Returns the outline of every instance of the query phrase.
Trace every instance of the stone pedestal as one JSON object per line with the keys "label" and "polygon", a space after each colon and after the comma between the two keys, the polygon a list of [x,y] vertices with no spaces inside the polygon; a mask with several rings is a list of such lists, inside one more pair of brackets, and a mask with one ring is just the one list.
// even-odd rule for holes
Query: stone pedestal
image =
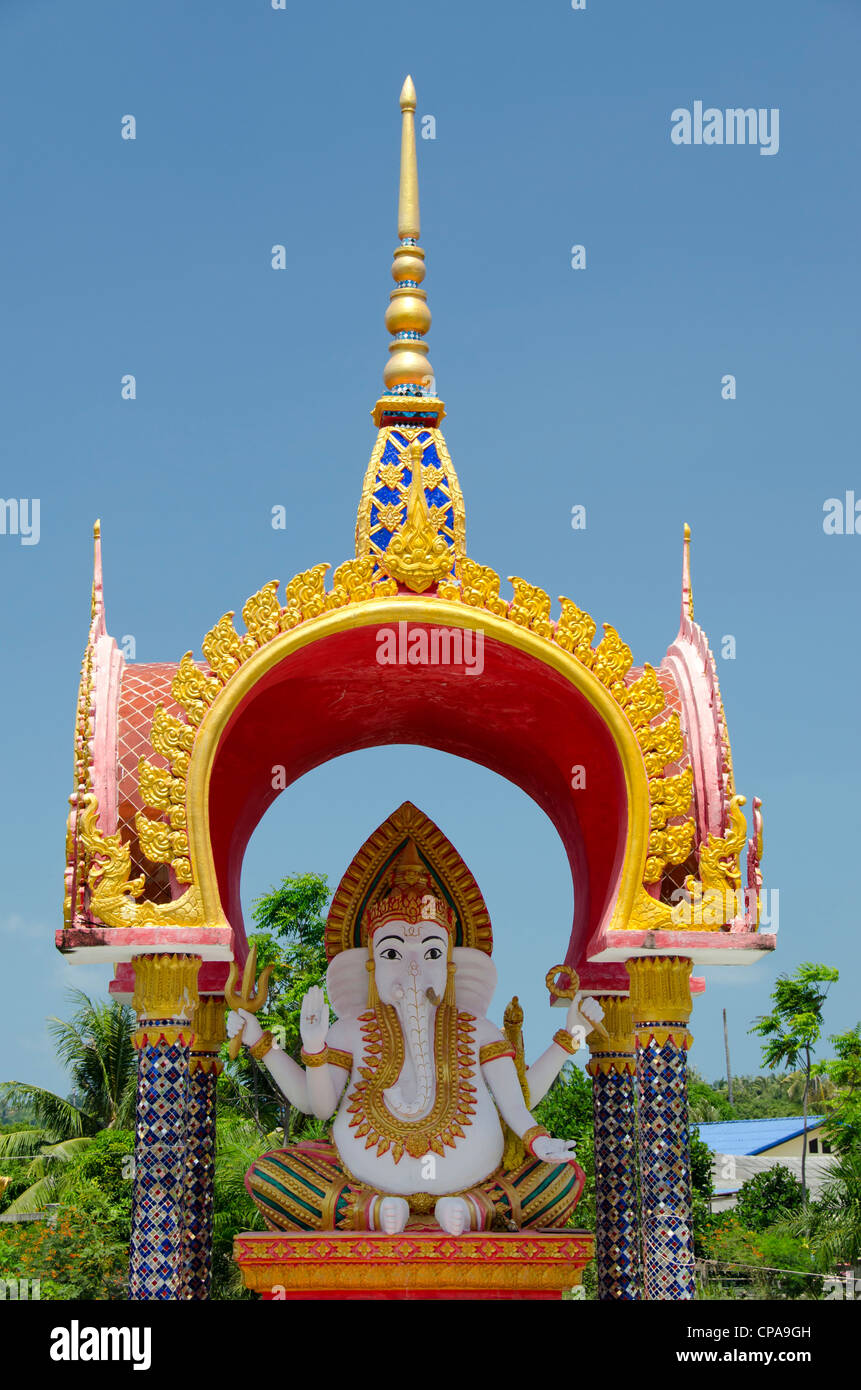
{"label": "stone pedestal", "polygon": [[582,1270],[592,1257],[594,1241],[590,1233],[565,1229],[532,1233],[475,1233],[456,1237],[418,1223],[396,1236],[362,1232],[292,1233],[273,1232],[240,1234],[234,1240],[234,1253],[246,1286],[272,1301],[335,1299],[443,1300],[464,1299],[561,1299],[563,1290],[581,1288]]}

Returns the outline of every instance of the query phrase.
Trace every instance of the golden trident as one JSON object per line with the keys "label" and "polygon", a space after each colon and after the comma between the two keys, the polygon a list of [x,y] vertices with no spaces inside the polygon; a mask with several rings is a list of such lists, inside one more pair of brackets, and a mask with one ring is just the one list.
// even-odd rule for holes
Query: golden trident
{"label": "golden trident", "polygon": [[[547,972],[545,983],[549,992],[559,998],[574,1000],[579,991],[580,985],[578,973],[565,965],[556,965]],[[602,1022],[596,1022],[584,1015],[594,1031],[606,1040],[610,1037]],[[561,974],[568,974],[570,984],[564,988],[557,982]]]}
{"label": "golden trident", "polygon": [[[225,987],[225,1001],[234,1012],[242,1009],[255,1014],[261,1010],[266,1000],[269,979],[275,964],[267,965],[262,971],[255,987],[257,964],[257,946],[253,943],[247,957],[243,973],[241,993],[237,994],[234,989],[238,976],[238,967],[235,961],[231,963]],[[230,1060],[235,1060],[239,1053],[242,1043],[242,1030],[230,1039],[229,1054]]]}

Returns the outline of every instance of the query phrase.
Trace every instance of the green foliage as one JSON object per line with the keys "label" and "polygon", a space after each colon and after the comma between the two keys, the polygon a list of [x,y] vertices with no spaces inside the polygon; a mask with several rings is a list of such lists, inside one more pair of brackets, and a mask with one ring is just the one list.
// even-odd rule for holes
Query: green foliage
{"label": "green foliage", "polygon": [[[733,1103],[729,1114],[721,1118],[754,1119],[800,1115],[802,1111],[801,1096],[795,1096],[793,1090],[786,1085],[786,1078],[773,1075],[746,1076],[733,1077]],[[726,1079],[713,1082],[712,1089],[728,1107]]]}
{"label": "green foliage", "polygon": [[586,1074],[573,1063],[567,1062],[543,1099],[532,1109],[536,1119],[556,1138],[573,1139],[579,1147],[582,1135],[591,1136],[593,1125],[592,1083]]}
{"label": "green foliage", "polygon": [[244,1288],[239,1271],[232,1258],[233,1238],[241,1230],[263,1229],[263,1222],[244,1184],[245,1173],[253,1161],[268,1150],[279,1146],[281,1135],[261,1136],[253,1121],[228,1115],[217,1122],[217,1133],[214,1184],[214,1218],[211,1298],[220,1300],[255,1297]]}
{"label": "green foliage", "polygon": [[835,1105],[824,1126],[824,1136],[834,1152],[848,1154],[861,1152],[861,1092],[840,1096]]}
{"label": "green foliage", "polygon": [[840,978],[837,969],[807,962],[799,966],[793,975],[782,974],[778,978],[771,996],[774,1006],[772,1013],[757,1018],[750,1031],[765,1039],[763,1047],[763,1061],[770,1070],[780,1065],[797,1070],[803,1068],[809,1072],[809,1054],[821,1037],[822,1015],[830,984]]}
{"label": "green foliage", "polygon": [[689,1146],[692,1193],[692,1222],[696,1255],[702,1254],[703,1243],[711,1217],[710,1201],[713,1194],[713,1153],[694,1127],[689,1132]]}
{"label": "green foliage", "polygon": [[[778,977],[771,997],[774,1003],[772,1013],[757,1018],[750,1031],[765,1039],[762,1052],[764,1062],[771,1070],[778,1066],[804,1071],[802,1105],[805,1118],[808,1113],[813,1050],[820,1039],[823,1023],[823,1011],[830,984],[839,979],[839,971],[824,965],[807,962],[799,966],[793,975],[782,974]],[[807,1132],[805,1127],[801,1168],[802,1189],[806,1200],[806,1178]]]}
{"label": "green foliage", "polygon": [[327,964],[324,947],[325,913],[330,895],[326,876],[308,873],[285,877],[280,886],[257,899],[253,906],[253,917],[258,930],[249,938],[258,945],[258,960],[261,966],[272,963],[275,967],[270,981],[266,1015],[261,1016],[261,1023],[276,1034],[280,1046],[296,1059],[301,1049],[299,1022],[302,998],[312,986],[324,986]]}
{"label": "green foliage", "polygon": [[772,1299],[819,1299],[822,1294],[822,1281],[814,1275],[818,1264],[808,1241],[776,1226],[760,1232],[748,1230],[736,1211],[730,1211],[713,1218],[701,1255],[705,1262],[704,1276],[712,1297]]}
{"label": "green foliage", "polygon": [[736,1117],[734,1106],[730,1106],[725,1094],[706,1082],[695,1069],[691,1068],[688,1075],[689,1118],[693,1121],[702,1122],[712,1122],[732,1119]]}
{"label": "green foliage", "polygon": [[29,1107],[12,1102],[0,1093],[0,1131],[23,1128],[33,1123],[33,1117]]}
{"label": "green foliage", "polygon": [[825,1132],[833,1150],[839,1153],[847,1153],[861,1150],[861,1023],[841,1034],[831,1035],[829,1040],[836,1054],[832,1059],[816,1064],[813,1071],[821,1071],[826,1074],[834,1089],[831,1098]]}
{"label": "green foliage", "polygon": [[762,1232],[801,1207],[803,1203],[803,1193],[802,1186],[791,1170],[781,1164],[754,1175],[743,1183],[738,1192],[735,1211],[742,1225],[751,1231]]}
{"label": "green foliage", "polygon": [[70,1075],[73,1090],[67,1099],[28,1083],[8,1082],[0,1084],[0,1099],[32,1117],[30,1124],[43,1132],[43,1142],[52,1143],[93,1134],[104,1128],[127,1127],[133,1123],[135,1098],[136,1060],[131,1040],[136,1022],[132,1010],[113,1001],[107,1004],[93,1001],[80,990],[67,991],[77,1005],[70,1021],[49,1018],[49,1030],[54,1039],[57,1053]]}
{"label": "green foliage", "polygon": [[[327,878],[309,873],[285,877],[280,886],[254,901],[252,918],[259,929],[248,937],[258,948],[258,968],[273,964],[266,1008],[258,1017],[262,1026],[272,1031],[282,1049],[298,1060],[301,1047],[299,1023],[302,998],[311,986],[325,987],[326,961],[324,945],[325,911],[329,897]],[[245,1049],[234,1062],[227,1061],[217,1087],[220,1107],[252,1122],[262,1137],[280,1125],[284,1143],[307,1137],[319,1137],[321,1126],[293,1109],[278,1090],[265,1067],[260,1067]],[[226,1046],[221,1057],[227,1058]]]}
{"label": "green foliage", "polygon": [[82,1203],[60,1210],[55,1224],[45,1221],[0,1226],[0,1278],[39,1280],[41,1300],[120,1300],[126,1297],[128,1246],[117,1237],[110,1201],[92,1185]]}
{"label": "green foliage", "polygon": [[93,1001],[79,990],[68,991],[76,1006],[70,1021],[49,1019],[49,1027],[60,1057],[69,1072],[73,1089],[68,1099],[27,1083],[13,1082],[0,1084],[0,1095],[32,1116],[34,1124],[0,1134],[0,1169],[15,1176],[0,1198],[6,1210],[13,1213],[38,1211],[59,1200],[69,1176],[65,1170],[102,1130],[117,1130],[133,1126],[136,1078],[136,1059],[131,1040],[136,1021],[132,1010],[113,1001],[107,1004]]}
{"label": "green foliage", "polygon": [[80,1205],[91,1189],[96,1189],[106,1201],[105,1214],[110,1217],[116,1241],[127,1243],[130,1239],[132,1215],[134,1135],[132,1131],[107,1130],[94,1137],[81,1156],[73,1165],[63,1189],[63,1196],[73,1204]]}
{"label": "green foliage", "polygon": [[[253,1160],[268,1150],[306,1138],[322,1138],[328,1133],[329,1124],[301,1114],[282,1096],[268,1072],[244,1049],[234,1062],[228,1061],[226,1045],[221,1054],[226,1063],[218,1084],[219,1119],[216,1158],[212,1297],[219,1299],[248,1297],[232,1259],[232,1239],[239,1230],[261,1229],[262,1221],[244,1185],[244,1175]],[[258,948],[258,968],[273,964],[266,1007],[258,1017],[262,1026],[272,1031],[282,1048],[297,1060],[301,1049],[299,1022],[302,998],[311,986],[324,986],[327,965],[324,946],[325,913],[330,895],[326,876],[308,873],[288,877],[253,903],[253,919],[257,929],[249,938]]]}
{"label": "green foliage", "polygon": [[793,1236],[807,1240],[816,1257],[819,1269],[832,1270],[840,1263],[855,1265],[861,1264],[861,1150],[856,1148],[839,1154],[816,1201],[810,1203],[795,1214],[787,1224]]}
{"label": "green foliage", "polygon": [[692,1190],[702,1196],[708,1201],[713,1196],[713,1176],[712,1172],[713,1158],[713,1152],[700,1136],[697,1130],[692,1128],[689,1133],[689,1144]]}
{"label": "green foliage", "polygon": [[[594,1231],[596,1215],[595,1165],[593,1123],[592,1083],[586,1074],[572,1062],[565,1064],[546,1095],[532,1110],[536,1120],[544,1125],[553,1137],[574,1140],[576,1158],[585,1175],[585,1184],[578,1204],[568,1224],[574,1228]],[[597,1275],[594,1259],[586,1266],[583,1276],[584,1295],[588,1299],[597,1299]]]}

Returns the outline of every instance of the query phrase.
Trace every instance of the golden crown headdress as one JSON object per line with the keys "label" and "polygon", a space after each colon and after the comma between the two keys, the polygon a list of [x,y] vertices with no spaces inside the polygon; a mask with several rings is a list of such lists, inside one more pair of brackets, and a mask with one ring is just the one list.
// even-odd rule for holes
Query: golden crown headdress
{"label": "golden crown headdress", "polygon": [[386,922],[398,920],[414,925],[422,921],[431,921],[443,926],[450,935],[455,927],[455,915],[439,892],[438,887],[419,854],[414,840],[410,837],[391,866],[382,895],[367,906],[364,916],[364,923],[369,941],[377,929]]}

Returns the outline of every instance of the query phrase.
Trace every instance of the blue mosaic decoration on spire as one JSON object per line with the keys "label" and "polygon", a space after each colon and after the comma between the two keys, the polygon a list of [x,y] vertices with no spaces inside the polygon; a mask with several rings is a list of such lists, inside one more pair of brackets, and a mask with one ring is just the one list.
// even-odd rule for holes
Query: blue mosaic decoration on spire
{"label": "blue mosaic decoration on spire", "polygon": [[442,434],[434,427],[392,424],[381,429],[366,479],[357,527],[357,553],[369,553],[378,562],[385,553],[392,538],[404,525],[407,515],[407,497],[413,478],[413,462],[409,455],[411,446],[420,445],[422,450],[421,464],[425,498],[431,523],[451,551],[453,570],[457,558],[465,553],[465,527],[462,498],[459,486]]}

